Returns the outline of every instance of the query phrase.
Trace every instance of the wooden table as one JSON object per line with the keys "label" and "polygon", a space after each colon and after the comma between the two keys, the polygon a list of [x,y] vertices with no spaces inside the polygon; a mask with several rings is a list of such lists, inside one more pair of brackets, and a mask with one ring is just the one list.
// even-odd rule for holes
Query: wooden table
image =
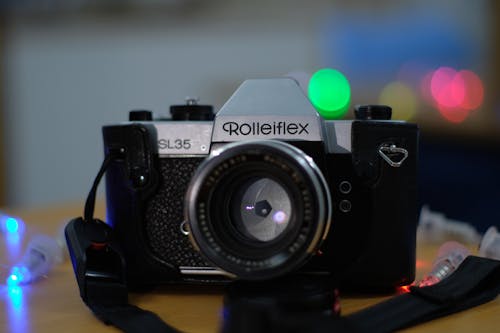
{"label": "wooden table", "polygon": [[[69,260],[53,269],[47,277],[33,284],[14,289],[5,287],[5,280],[9,265],[13,265],[24,250],[23,240],[17,245],[17,250],[7,240],[5,236],[0,238],[0,298],[0,332],[69,332],[73,333],[104,332],[118,332],[112,327],[107,327],[95,318],[81,300]],[[130,294],[131,303],[155,312],[166,321],[185,332],[218,332],[222,300],[222,290],[218,288],[193,291],[184,287],[172,289],[163,288],[154,292],[142,294]],[[472,309],[411,328],[406,332],[500,332],[500,296],[496,300]],[[55,236],[58,228],[71,218],[82,214],[83,203],[33,209],[4,209],[2,212],[22,218],[28,226],[24,241],[36,233],[44,233]],[[341,300],[342,314],[348,314],[381,301],[386,297],[377,296],[359,297],[343,297]],[[417,277],[421,277],[430,267],[437,250],[436,246],[418,246]],[[104,217],[104,207],[102,203],[97,205],[97,216]]]}

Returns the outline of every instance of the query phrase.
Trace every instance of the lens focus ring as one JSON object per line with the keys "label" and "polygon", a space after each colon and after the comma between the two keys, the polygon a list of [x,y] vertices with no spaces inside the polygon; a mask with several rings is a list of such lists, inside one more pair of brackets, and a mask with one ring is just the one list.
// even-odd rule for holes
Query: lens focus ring
{"label": "lens focus ring", "polygon": [[281,275],[300,266],[316,250],[329,228],[331,209],[331,201],[326,183],[320,171],[311,159],[300,150],[286,143],[273,140],[264,140],[229,144],[205,160],[194,175],[186,195],[186,213],[190,226],[192,240],[206,258],[216,266],[241,278],[252,279],[264,279]]}

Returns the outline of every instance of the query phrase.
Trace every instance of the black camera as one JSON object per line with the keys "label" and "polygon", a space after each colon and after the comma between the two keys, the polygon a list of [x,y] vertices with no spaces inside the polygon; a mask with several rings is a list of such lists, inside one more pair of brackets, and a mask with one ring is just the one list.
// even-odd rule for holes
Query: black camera
{"label": "black camera", "polygon": [[129,122],[103,127],[105,153],[116,155],[109,166],[106,177],[107,218],[124,253],[128,283],[134,285],[165,283],[211,283],[231,279],[264,280],[295,272],[330,274],[342,286],[360,289],[393,287],[412,283],[415,271],[415,241],[417,217],[417,181],[418,129],[415,124],[391,120],[391,108],[384,106],[360,106],[355,109],[356,119],[336,121],[322,119],[294,81],[289,79],[246,80],[214,117],[210,106],[199,105],[191,99],[187,105],[171,106],[172,118],[153,120],[150,111],[132,111]]}

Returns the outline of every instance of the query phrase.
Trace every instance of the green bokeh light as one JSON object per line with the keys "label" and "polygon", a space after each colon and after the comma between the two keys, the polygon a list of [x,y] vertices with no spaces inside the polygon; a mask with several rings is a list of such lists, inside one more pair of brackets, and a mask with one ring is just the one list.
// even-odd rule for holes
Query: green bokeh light
{"label": "green bokeh light", "polygon": [[337,70],[325,68],[320,70],[313,74],[310,80],[308,90],[309,99],[324,119],[342,119],[348,110],[351,98],[351,92],[349,83],[345,76]]}

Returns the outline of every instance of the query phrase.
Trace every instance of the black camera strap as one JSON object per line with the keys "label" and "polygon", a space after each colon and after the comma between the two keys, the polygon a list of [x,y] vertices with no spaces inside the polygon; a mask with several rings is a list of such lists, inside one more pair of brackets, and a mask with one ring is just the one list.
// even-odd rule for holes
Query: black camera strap
{"label": "black camera strap", "polygon": [[262,303],[259,299],[250,300],[242,298],[229,304],[229,315],[224,322],[223,333],[249,333],[258,332],[291,333],[307,332],[322,333],[332,332],[349,333],[359,333],[372,332],[379,333],[392,332],[477,306],[492,300],[496,298],[500,292],[500,261],[473,256],[469,256],[453,274],[439,283],[426,287],[411,287],[409,292],[394,297],[358,312],[342,317],[332,317],[319,314],[312,315],[304,310],[302,315],[296,311],[281,311],[270,303],[269,308],[263,308]]}
{"label": "black camera strap", "polygon": [[124,295],[118,290],[113,290],[114,286],[107,284],[91,283],[87,285],[87,291],[102,291],[102,293],[88,293],[85,303],[99,319],[107,325],[111,325],[116,327],[124,332],[135,333],[149,332],[154,333],[178,333],[179,331],[168,325],[154,313],[135,306],[128,303],[126,289]]}
{"label": "black camera strap", "polygon": [[119,246],[114,239],[112,228],[103,222],[94,218],[94,211],[97,188],[102,178],[113,159],[120,152],[110,152],[106,156],[96,177],[86,200],[83,218],[76,218],[69,222],[65,230],[65,235],[81,297],[84,302],[101,321],[108,325],[112,325],[125,332],[134,333],[148,332],[153,333],[178,333],[179,331],[170,326],[162,320],[154,313],[128,303],[128,290],[126,282],[125,263]]}
{"label": "black camera strap", "polygon": [[346,317],[359,332],[389,332],[418,324],[477,306],[495,299],[500,294],[500,261],[496,260],[473,256],[468,256],[454,273],[437,284],[426,287],[410,287],[410,292],[397,296]]}
{"label": "black camera strap", "polygon": [[[304,317],[281,315],[258,309],[258,315],[252,314],[252,309],[239,302],[224,323],[223,333],[266,331],[289,333],[302,332],[390,332],[470,308],[495,299],[500,292],[500,261],[472,256],[469,256],[451,276],[432,286],[420,288],[411,286],[410,292],[392,298],[376,305],[344,317],[326,317],[322,315]],[[84,218],[77,218],[68,223],[65,233],[74,270],[82,299],[98,318],[106,324],[114,326],[125,332],[173,333],[178,331],[166,323],[155,314],[128,303],[128,290],[126,280],[125,262],[119,245],[114,238],[112,228],[93,217],[96,193],[98,185],[115,154],[109,153],[100,168],[87,199],[85,207]],[[249,317],[253,325],[241,325],[241,319],[250,324]]]}

